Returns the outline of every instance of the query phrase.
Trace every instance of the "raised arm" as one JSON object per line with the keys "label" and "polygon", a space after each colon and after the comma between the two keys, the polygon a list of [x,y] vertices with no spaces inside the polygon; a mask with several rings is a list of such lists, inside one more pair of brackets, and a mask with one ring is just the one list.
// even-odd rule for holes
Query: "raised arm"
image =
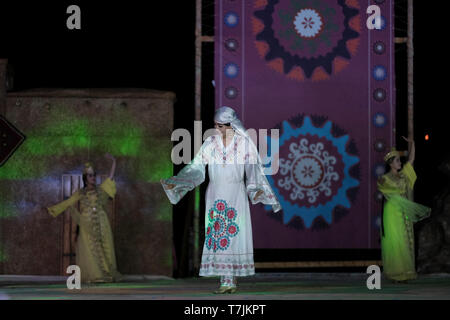
{"label": "raised arm", "polygon": [[111,154],[107,153],[106,152],[105,156],[112,161],[112,166],[110,171],[109,178],[110,179],[112,180],[114,176],[115,172],[116,164],[116,159]]}
{"label": "raised arm", "polygon": [[415,143],[413,139],[407,139],[406,137],[402,136],[403,139],[408,142],[408,149],[409,155],[408,162],[412,165],[413,165],[415,158]]}

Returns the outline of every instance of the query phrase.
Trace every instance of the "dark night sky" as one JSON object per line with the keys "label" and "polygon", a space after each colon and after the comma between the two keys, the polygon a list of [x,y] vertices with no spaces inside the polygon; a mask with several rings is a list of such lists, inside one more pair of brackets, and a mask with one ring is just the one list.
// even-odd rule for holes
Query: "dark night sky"
{"label": "dark night sky", "polygon": [[[194,71],[192,61],[194,61],[194,22],[191,18],[195,16],[195,1],[178,1],[177,6],[178,10],[173,10],[173,2],[157,1],[158,7],[144,5],[144,1],[109,2],[95,1],[41,1],[33,4],[15,1],[13,5],[2,2],[0,6],[0,21],[2,42],[0,55],[8,57],[14,65],[16,73],[16,88],[39,87],[142,87],[185,92],[193,91]],[[82,30],[67,30],[66,25],[66,8],[73,3],[79,4],[81,10]]]}
{"label": "dark night sky", "polygon": [[[15,70],[15,90],[37,87],[139,87],[173,91],[177,94],[175,126],[191,127],[194,115],[194,83],[195,79],[194,52],[195,0],[171,1],[133,1],[109,2],[97,1],[41,1],[30,3],[23,1],[1,1],[0,6],[0,57],[8,57]],[[439,76],[447,74],[448,52],[444,45],[446,28],[438,14],[444,15],[444,11],[430,6],[428,1],[415,1],[415,132],[417,147],[416,168],[419,178],[416,188],[416,200],[431,206],[431,199],[447,181],[436,169],[450,148],[447,139],[445,111],[448,107],[446,85]],[[405,123],[406,85],[397,83],[398,107],[399,114],[397,121],[399,147],[406,148],[399,136],[407,134]],[[66,8],[72,4],[80,5],[82,12],[82,31],[69,31],[66,27]],[[397,59],[398,72],[406,73],[406,47],[399,47]],[[207,95],[204,116],[210,118],[213,100]],[[205,84],[212,80],[212,69],[206,69]],[[213,61],[211,50],[205,59],[212,67]],[[426,144],[423,138],[426,133],[431,134],[431,140]],[[399,19],[398,32],[407,27]],[[207,30],[211,31],[212,19],[207,19]],[[404,77],[397,75],[397,81],[405,81]],[[204,2],[211,4],[213,0]]]}

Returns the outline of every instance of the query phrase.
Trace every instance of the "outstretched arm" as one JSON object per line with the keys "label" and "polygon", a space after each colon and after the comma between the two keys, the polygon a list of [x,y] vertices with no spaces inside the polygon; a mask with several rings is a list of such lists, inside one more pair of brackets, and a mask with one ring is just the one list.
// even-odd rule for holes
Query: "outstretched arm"
{"label": "outstretched arm", "polygon": [[111,154],[107,153],[106,154],[105,156],[109,159],[112,160],[112,166],[110,171],[109,178],[110,179],[112,180],[114,176],[115,172],[116,164],[116,160]]}
{"label": "outstretched arm", "polygon": [[53,206],[47,208],[48,212],[54,217],[56,217],[70,207],[76,204],[76,202],[80,199],[80,195],[79,191],[77,191],[71,195],[71,197]]}
{"label": "outstretched arm", "polygon": [[178,203],[188,191],[192,190],[203,182],[205,178],[205,167],[208,162],[211,145],[211,137],[209,137],[203,144],[201,148],[193,160],[180,171],[177,175],[167,179],[161,179],[160,181],[167,196],[172,204]]}
{"label": "outstretched arm", "polygon": [[415,158],[415,144],[413,139],[407,139],[406,137],[402,136],[403,139],[408,142],[408,149],[409,155],[408,162],[412,165],[413,165]]}
{"label": "outstretched arm", "polygon": [[162,183],[162,184],[167,186],[165,187],[169,190],[173,189],[176,185],[174,184],[170,184],[166,183],[163,179],[160,179],[160,183]]}
{"label": "outstretched arm", "polygon": [[264,192],[262,190],[258,190],[255,195],[253,199],[253,201],[257,201],[257,200]]}

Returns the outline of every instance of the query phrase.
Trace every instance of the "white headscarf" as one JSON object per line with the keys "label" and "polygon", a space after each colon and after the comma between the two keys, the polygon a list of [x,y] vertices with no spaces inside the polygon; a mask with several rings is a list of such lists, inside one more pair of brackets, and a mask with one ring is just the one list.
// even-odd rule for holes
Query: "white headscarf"
{"label": "white headscarf", "polygon": [[[224,106],[216,110],[214,118],[214,121],[221,124],[230,124],[233,130],[238,134],[248,139],[251,147],[256,151],[258,164],[263,165],[261,160],[255,144],[240,120],[237,117],[235,110],[227,106]],[[264,169],[261,167],[262,171]]]}
{"label": "white headscarf", "polygon": [[216,110],[214,118],[214,121],[221,124],[226,124],[230,123],[231,126],[236,133],[246,138],[249,142],[250,146],[255,152],[257,156],[257,165],[259,173],[260,179],[263,181],[265,193],[268,193],[272,195],[273,199],[271,204],[273,208],[274,212],[280,211],[281,207],[264,173],[263,163],[261,159],[257,148],[254,142],[241,122],[237,117],[235,110],[226,106],[224,106]]}
{"label": "white headscarf", "polygon": [[235,110],[229,107],[225,106],[222,107],[216,110],[214,118],[215,122],[222,124],[230,123],[230,124],[234,130],[238,132],[240,134],[245,136],[246,131],[240,120],[237,117]]}

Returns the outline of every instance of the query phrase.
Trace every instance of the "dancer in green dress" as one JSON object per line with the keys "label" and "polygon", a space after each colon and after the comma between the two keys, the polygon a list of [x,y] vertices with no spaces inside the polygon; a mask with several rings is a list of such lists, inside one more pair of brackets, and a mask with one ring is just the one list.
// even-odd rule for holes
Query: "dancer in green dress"
{"label": "dancer in green dress", "polygon": [[383,194],[386,200],[384,206],[382,224],[382,236],[381,240],[383,267],[383,272],[387,278],[397,282],[410,280],[416,278],[414,244],[414,239],[413,224],[429,216],[431,209],[416,203],[412,201],[413,197],[413,188],[417,177],[413,168],[413,164],[415,156],[415,146],[413,140],[409,140],[403,137],[409,144],[409,158],[406,164],[401,168],[400,156],[399,152],[394,149],[385,156],[384,159],[390,170],[379,179],[378,184],[378,188]]}
{"label": "dancer in green dress", "polygon": [[[107,214],[105,208],[109,198],[114,198],[116,191],[116,186],[113,180],[115,168],[115,158],[111,155],[107,153],[107,157],[113,161],[112,167],[109,177],[99,186],[96,185],[96,174],[93,167],[90,163],[86,163],[83,172],[83,176],[84,188],[76,191],[69,199],[65,200],[60,203],[48,208],[49,213],[55,217],[66,210],[69,211],[72,217],[79,227],[79,234],[76,245],[76,264],[81,268],[81,282],[111,282],[120,280],[122,275],[117,271],[113,237]],[[80,204],[80,212],[75,208],[78,201]]]}

